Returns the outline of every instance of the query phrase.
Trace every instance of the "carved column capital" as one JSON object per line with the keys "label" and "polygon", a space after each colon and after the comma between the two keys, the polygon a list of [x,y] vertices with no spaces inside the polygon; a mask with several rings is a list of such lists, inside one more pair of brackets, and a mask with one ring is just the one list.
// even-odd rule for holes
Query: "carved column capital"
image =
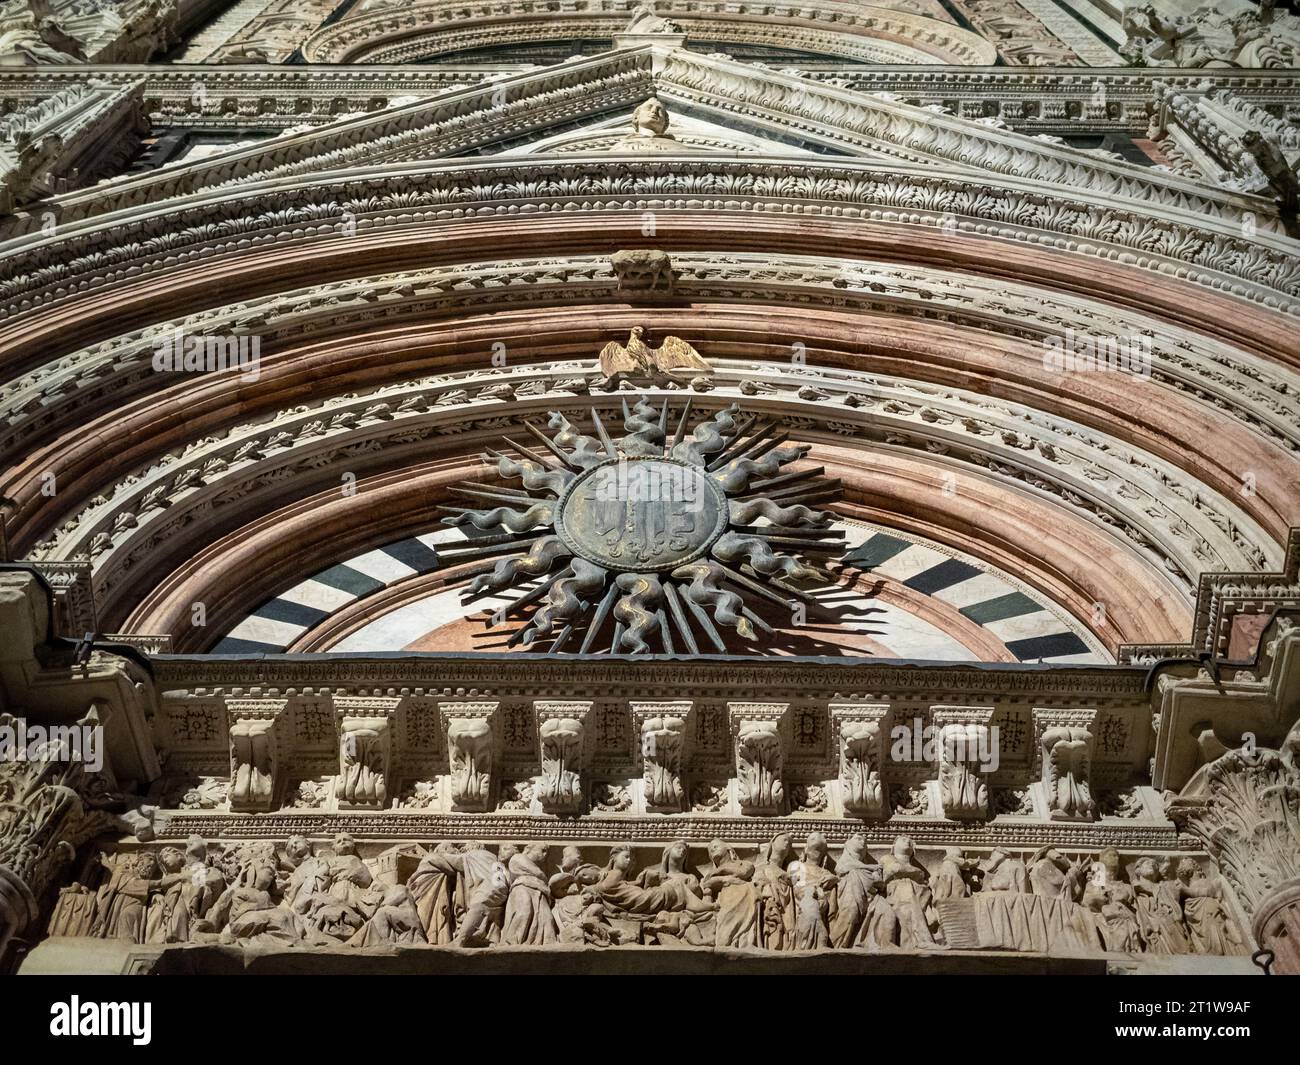
{"label": "carved column capital", "polygon": [[830,713],[833,741],[839,753],[839,788],[842,809],[847,816],[872,819],[887,817],[887,787],[880,774],[884,763],[891,711],[890,704],[850,703],[830,703]]}

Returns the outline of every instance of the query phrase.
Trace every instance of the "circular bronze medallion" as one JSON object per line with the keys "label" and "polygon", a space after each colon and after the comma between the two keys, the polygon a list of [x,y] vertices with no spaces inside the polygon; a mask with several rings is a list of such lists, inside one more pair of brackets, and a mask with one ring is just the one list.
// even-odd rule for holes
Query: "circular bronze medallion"
{"label": "circular bronze medallion", "polygon": [[699,468],[671,459],[634,457],[611,460],[584,472],[569,485],[559,501],[555,528],[562,541],[577,555],[607,569],[637,572],[665,572],[701,556],[724,531],[730,514],[723,491]]}

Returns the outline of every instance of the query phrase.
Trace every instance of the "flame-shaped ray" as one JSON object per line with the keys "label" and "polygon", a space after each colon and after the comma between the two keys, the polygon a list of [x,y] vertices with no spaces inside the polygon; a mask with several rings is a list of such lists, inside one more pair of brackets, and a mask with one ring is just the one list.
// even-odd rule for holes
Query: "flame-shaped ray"
{"label": "flame-shaped ray", "polygon": [[443,519],[443,523],[449,525],[462,525],[471,524],[476,528],[485,530],[503,527],[514,533],[524,532],[539,526],[554,524],[554,503],[549,501],[542,501],[522,512],[504,506],[485,510],[469,510]]}
{"label": "flame-shaped ray", "polygon": [[742,613],[743,601],[740,596],[719,586],[725,574],[716,563],[703,559],[675,568],[671,576],[678,581],[691,581],[683,591],[690,601],[701,606],[711,606],[714,618],[720,623],[734,629],[746,639],[755,639],[755,633],[751,623]]}
{"label": "flame-shaped ray", "polygon": [[830,522],[829,514],[800,505],[784,507],[768,499],[757,499],[744,501],[732,500],[729,505],[731,523],[742,525],[749,524],[760,517],[778,525],[787,526],[823,526]]}
{"label": "flame-shaped ray", "polygon": [[621,450],[626,454],[633,457],[662,455],[665,434],[660,422],[660,411],[642,396],[637,402],[631,413],[626,412],[626,402],[624,423],[626,434],[620,443]]}
{"label": "flame-shaped ray", "polygon": [[777,473],[784,464],[801,459],[808,449],[807,445],[788,448],[778,448],[758,458],[736,458],[719,469],[709,474],[727,493],[737,493],[747,489],[752,478],[756,476],[771,477]]}
{"label": "flame-shaped ray", "polygon": [[699,466],[706,466],[709,455],[715,455],[724,449],[728,440],[728,434],[734,430],[739,407],[733,403],[727,408],[717,412],[710,418],[696,426],[689,438],[673,447],[672,457]]}
{"label": "flame-shaped ray", "polygon": [[[542,489],[552,491],[558,495],[576,476],[572,471],[547,468],[530,459],[517,459],[501,454],[496,461],[498,473],[504,477],[521,479],[525,487],[531,491]],[[486,463],[490,463],[490,455],[482,457]]]}
{"label": "flame-shaped ray", "polygon": [[575,556],[570,565],[572,576],[560,578],[550,589],[546,603],[537,610],[532,619],[532,628],[536,631],[525,638],[525,645],[530,644],[535,637],[547,635],[552,631],[557,623],[569,623],[578,617],[589,603],[599,598],[608,577],[608,570]]}
{"label": "flame-shaped ray", "polygon": [[548,535],[534,542],[522,557],[499,560],[491,572],[478,575],[472,583],[470,591],[473,596],[486,592],[495,592],[513,585],[520,575],[537,576],[548,572],[557,559],[570,557],[571,552],[556,535]]}
{"label": "flame-shaped ray", "polygon": [[616,584],[623,594],[613,608],[614,619],[624,625],[615,653],[626,648],[633,653],[645,653],[651,650],[645,638],[659,630],[660,624],[657,609],[662,600],[662,589],[658,578],[650,574],[622,573],[616,579]]}
{"label": "flame-shaped ray", "polygon": [[551,412],[547,427],[556,432],[554,439],[556,445],[566,450],[572,462],[583,469],[587,469],[604,461],[608,458],[602,445],[594,438],[581,434],[564,415],[557,412]]}
{"label": "flame-shaped ray", "polygon": [[721,561],[733,563],[740,562],[746,563],[762,576],[776,576],[794,579],[804,579],[819,576],[817,572],[791,556],[773,551],[767,540],[757,536],[726,532],[713,545],[712,554]]}

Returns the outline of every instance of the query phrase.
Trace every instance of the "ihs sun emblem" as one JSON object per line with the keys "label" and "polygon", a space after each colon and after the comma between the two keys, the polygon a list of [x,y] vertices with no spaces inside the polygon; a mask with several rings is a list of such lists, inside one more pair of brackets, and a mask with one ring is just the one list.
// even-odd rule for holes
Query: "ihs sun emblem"
{"label": "ihs sun emblem", "polygon": [[757,597],[780,605],[792,614],[815,601],[808,583],[831,584],[833,577],[804,557],[838,555],[842,533],[829,527],[831,516],[808,505],[838,496],[839,482],[825,479],[821,468],[782,473],[784,467],[806,455],[808,445],[784,446],[790,434],[731,405],[688,429],[690,400],[673,422],[667,399],[661,409],[643,397],[631,409],[623,402],[624,434],[614,439],[593,408],[594,436],[585,435],[558,412],[549,414],[549,434],[530,424],[526,426],[542,450],[505,438],[516,457],[489,450],[482,458],[504,478],[519,481],[520,488],[464,483],[457,492],[496,505],[486,508],[454,507],[445,522],[478,530],[469,543],[440,550],[452,562],[504,555],[471,582],[468,599],[519,589],[519,594],[493,620],[519,619],[509,645],[546,643],[548,652],[679,653],[727,653],[726,631],[753,642],[774,629],[748,605]]}

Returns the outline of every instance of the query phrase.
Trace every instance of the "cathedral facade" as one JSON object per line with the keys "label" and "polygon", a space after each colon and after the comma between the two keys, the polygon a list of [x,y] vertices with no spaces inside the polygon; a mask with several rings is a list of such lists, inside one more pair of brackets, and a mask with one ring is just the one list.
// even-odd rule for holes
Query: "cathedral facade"
{"label": "cathedral facade", "polygon": [[715,0],[295,0],[5,0],[0,23],[0,971],[57,973],[292,972],[523,972],[1300,973],[1300,15],[1274,3],[1087,0],[813,0],[800,4]]}

